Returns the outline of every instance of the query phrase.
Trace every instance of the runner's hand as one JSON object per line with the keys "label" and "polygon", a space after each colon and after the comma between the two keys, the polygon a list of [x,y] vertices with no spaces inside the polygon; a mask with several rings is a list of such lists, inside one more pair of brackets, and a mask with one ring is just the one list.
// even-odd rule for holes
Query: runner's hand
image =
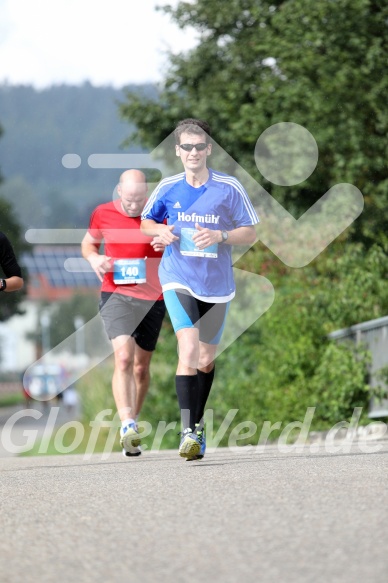
{"label": "runner's hand", "polygon": [[203,249],[209,246],[220,242],[220,231],[202,227],[196,222],[195,227],[197,229],[197,233],[194,234],[192,238],[195,243],[196,247],[200,249]]}
{"label": "runner's hand", "polygon": [[103,281],[103,276],[111,270],[111,257],[104,255],[96,254],[92,253],[94,254],[89,255],[88,260],[94,271],[101,282]]}
{"label": "runner's hand", "polygon": [[174,225],[163,225],[162,228],[159,228],[157,237],[158,237],[160,243],[164,245],[165,246],[169,245],[175,241],[179,240],[179,237],[175,236],[172,232],[174,228]]}
{"label": "runner's hand", "polygon": [[159,236],[155,236],[157,237],[154,237],[150,244],[152,244],[151,245],[155,251],[163,253],[164,250],[166,245],[162,242]]}

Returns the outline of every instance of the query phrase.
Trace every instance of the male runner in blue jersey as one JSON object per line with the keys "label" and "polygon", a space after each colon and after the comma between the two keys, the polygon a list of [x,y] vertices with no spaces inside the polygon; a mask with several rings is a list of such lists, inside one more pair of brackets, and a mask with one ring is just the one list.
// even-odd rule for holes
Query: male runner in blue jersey
{"label": "male runner in blue jersey", "polygon": [[206,122],[195,119],[186,119],[179,122],[174,132],[176,143],[176,155],[181,158],[184,168],[182,173],[162,180],[151,196],[142,213],[141,231],[150,236],[159,236],[161,241],[166,247],[159,269],[159,276],[163,291],[165,303],[178,341],[179,358],[176,373],[176,390],[182,418],[182,431],[179,454],[190,461],[203,458],[206,446],[203,424],[203,415],[214,377],[214,362],[224,325],[229,304],[235,294],[231,255],[232,245],[243,245],[252,244],[256,238],[254,225],[260,221],[245,190],[235,177],[218,172],[207,167],[207,157],[211,154],[210,129]]}

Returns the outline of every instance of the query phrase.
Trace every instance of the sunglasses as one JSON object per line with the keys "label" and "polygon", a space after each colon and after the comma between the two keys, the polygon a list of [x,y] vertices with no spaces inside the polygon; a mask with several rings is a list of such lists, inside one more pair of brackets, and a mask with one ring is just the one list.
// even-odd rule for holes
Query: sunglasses
{"label": "sunglasses", "polygon": [[200,143],[196,144],[180,144],[179,147],[188,152],[195,148],[198,151],[202,151],[206,149],[208,145],[207,143]]}

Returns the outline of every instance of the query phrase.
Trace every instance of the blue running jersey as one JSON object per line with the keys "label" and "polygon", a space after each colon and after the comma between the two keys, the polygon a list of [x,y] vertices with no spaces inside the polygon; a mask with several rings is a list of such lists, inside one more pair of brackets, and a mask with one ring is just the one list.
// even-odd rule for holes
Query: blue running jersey
{"label": "blue running jersey", "polygon": [[151,219],[160,224],[167,219],[167,225],[174,225],[173,235],[179,236],[179,240],[166,247],[159,268],[159,277],[163,291],[180,288],[186,289],[195,297],[204,301],[215,303],[227,302],[235,296],[235,286],[232,265],[232,246],[228,244],[217,244],[199,252],[193,243],[190,248],[191,235],[196,223],[210,229],[230,231],[239,227],[256,225],[259,221],[255,210],[244,188],[236,178],[209,168],[209,180],[199,188],[195,188],[188,184],[184,172],[162,180],[151,195],[142,213],[141,219]]}

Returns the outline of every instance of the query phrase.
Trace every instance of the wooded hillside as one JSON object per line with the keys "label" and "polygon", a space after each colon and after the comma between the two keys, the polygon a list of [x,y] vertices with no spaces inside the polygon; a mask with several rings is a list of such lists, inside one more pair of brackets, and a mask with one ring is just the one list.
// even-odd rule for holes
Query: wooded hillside
{"label": "wooded hillside", "polygon": [[[122,148],[121,143],[128,137],[131,127],[119,118],[118,103],[124,100],[123,91],[108,87],[94,87],[89,82],[81,86],[61,85],[38,91],[31,86],[18,86],[0,85],[0,123],[3,129],[3,134],[0,140],[0,169],[4,180],[0,188],[0,196],[11,202],[17,220],[26,228],[83,227],[87,225],[90,211],[95,205],[109,199],[121,170],[96,170],[88,166],[88,155],[95,153],[121,153],[142,150],[137,146]],[[82,164],[76,169],[63,168],[62,157],[69,153],[79,154]],[[148,97],[154,97],[155,91],[152,85],[132,86],[131,90],[144,92]]]}

